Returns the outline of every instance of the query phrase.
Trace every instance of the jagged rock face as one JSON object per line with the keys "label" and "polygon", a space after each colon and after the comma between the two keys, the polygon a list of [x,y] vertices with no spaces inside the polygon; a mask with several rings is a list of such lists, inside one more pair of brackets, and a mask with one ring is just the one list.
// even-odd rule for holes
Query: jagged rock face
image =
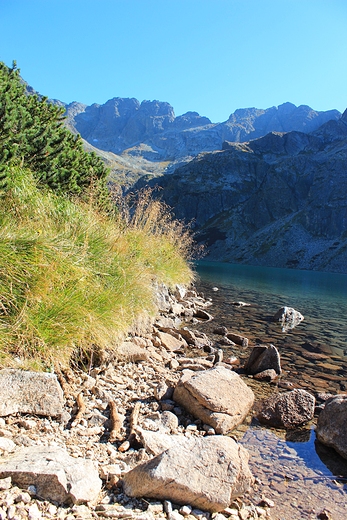
{"label": "jagged rock face", "polygon": [[288,132],[296,130],[307,132],[313,131],[329,120],[337,118],[337,110],[332,110],[324,112],[317,112],[308,106],[304,105],[297,107],[291,103],[285,103],[277,107],[272,107],[266,110],[261,110],[253,108],[243,109],[238,109],[231,115],[226,123],[230,131],[230,135],[225,137],[226,140],[241,142],[258,138],[265,135],[270,132]]}
{"label": "jagged rock face", "polygon": [[206,117],[201,116],[196,112],[191,112],[175,117],[174,110],[169,103],[157,101],[144,101],[140,103],[137,99],[114,98],[102,105],[94,104],[89,107],[75,102],[66,106],[67,123],[70,128],[78,133],[92,145],[106,151],[141,156],[152,161],[175,160],[193,156],[204,151],[220,150],[224,140],[241,142],[262,136],[271,131],[281,132],[295,130],[306,132],[314,130],[330,119],[337,120],[340,116],[339,111],[317,112],[306,106],[297,107],[289,103],[263,110],[253,108],[236,110],[225,123],[213,123]]}
{"label": "jagged rock face", "polygon": [[174,174],[152,180],[151,184],[160,184],[163,188],[160,195],[173,208],[177,217],[189,221],[193,220],[202,240],[207,243],[210,259],[281,267],[292,267],[347,272],[347,118],[345,114],[340,120],[328,122],[314,132],[307,134],[301,132],[271,133],[262,138],[243,144],[225,143],[222,151],[200,154],[192,161],[176,170]]}

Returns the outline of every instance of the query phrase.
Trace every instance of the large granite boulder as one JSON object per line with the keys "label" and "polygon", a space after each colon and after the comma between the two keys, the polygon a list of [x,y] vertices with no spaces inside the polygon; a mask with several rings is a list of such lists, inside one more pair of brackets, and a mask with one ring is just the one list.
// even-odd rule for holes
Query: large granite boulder
{"label": "large granite boulder", "polygon": [[189,438],[176,436],[176,442],[170,447],[152,459],[136,467],[124,475],[124,491],[128,496],[153,498],[172,501],[178,504],[189,504],[193,507],[212,512],[220,511],[228,507],[233,499],[245,493],[253,483],[253,478],[248,466],[248,452],[229,437],[222,436],[204,437],[193,437]]}
{"label": "large granite boulder", "polygon": [[0,371],[0,416],[5,416],[18,413],[36,414],[43,416],[59,417],[62,414],[64,401],[63,396],[63,392],[55,374],[45,373],[41,373],[12,369],[4,369]]}
{"label": "large granite boulder", "polygon": [[254,395],[252,391],[243,381],[239,375],[232,371],[221,366],[216,367],[194,374],[190,372],[184,374],[178,383],[174,391],[173,399],[182,406],[195,417],[200,419],[205,423],[213,427],[218,434],[225,434],[233,430],[238,424],[242,423],[252,407],[254,400]]}
{"label": "large granite boulder", "polygon": [[57,447],[33,446],[19,449],[13,454],[1,459],[0,470],[0,478],[11,477],[13,483],[24,489],[34,485],[36,489],[36,495],[45,500],[50,500],[62,504],[80,504],[96,500],[101,489],[101,481],[94,461],[70,457],[64,449]]}
{"label": "large granite boulder", "polygon": [[324,408],[320,414],[317,423],[316,433],[318,440],[324,444],[333,448],[343,457],[347,459],[347,395],[344,394],[335,396],[327,400]]}
{"label": "large granite boulder", "polygon": [[257,416],[258,419],[261,423],[278,428],[295,428],[313,419],[315,404],[315,397],[303,389],[297,389],[289,392],[279,393],[263,401],[261,409]]}

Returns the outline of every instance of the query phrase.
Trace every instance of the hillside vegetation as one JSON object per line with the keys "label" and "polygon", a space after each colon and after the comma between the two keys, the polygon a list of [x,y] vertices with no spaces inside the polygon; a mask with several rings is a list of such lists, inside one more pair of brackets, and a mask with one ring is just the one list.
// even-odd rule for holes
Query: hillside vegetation
{"label": "hillside vegetation", "polygon": [[178,221],[172,221],[167,207],[151,199],[150,193],[144,191],[132,207],[124,200],[120,200],[114,210],[112,198],[106,195],[106,170],[98,158],[83,151],[77,138],[63,128],[60,110],[48,104],[45,99],[25,97],[17,71],[0,64],[0,166],[1,170],[0,213],[0,366],[16,366],[47,369],[56,364],[67,364],[76,353],[82,356],[97,350],[116,348],[117,342],[139,314],[155,312],[153,281],[162,282],[170,286],[180,283],[188,283],[194,278],[188,260],[192,245],[191,235]]}

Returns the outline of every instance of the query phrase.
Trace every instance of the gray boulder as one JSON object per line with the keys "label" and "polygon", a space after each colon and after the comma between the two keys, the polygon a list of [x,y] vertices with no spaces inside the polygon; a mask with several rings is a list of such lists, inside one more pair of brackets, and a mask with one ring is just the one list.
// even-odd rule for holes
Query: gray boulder
{"label": "gray boulder", "polygon": [[185,340],[181,337],[180,336],[176,337],[174,335],[164,332],[160,332],[159,330],[156,334],[163,347],[170,352],[173,352],[187,346],[187,344]]}
{"label": "gray boulder", "polygon": [[21,448],[12,455],[2,459],[0,467],[0,478],[11,477],[13,484],[26,489],[30,486],[36,487],[36,495],[45,500],[50,500],[62,504],[79,504],[96,500],[101,489],[101,481],[98,475],[98,471],[94,463],[90,460],[81,459],[70,457],[64,449],[57,447],[32,446],[27,448]]}
{"label": "gray boulder", "polygon": [[190,372],[183,375],[176,387],[174,392],[173,399],[182,406],[195,417],[200,419],[205,423],[213,427],[218,434],[225,434],[233,430],[238,424],[242,423],[253,405],[254,399],[254,395],[252,391],[243,381],[238,374],[222,366],[216,366],[216,367],[194,374]]}
{"label": "gray boulder", "polygon": [[128,496],[153,498],[161,500],[169,500],[175,503],[184,505],[189,504],[193,507],[212,512],[220,511],[228,507],[233,499],[245,493],[253,483],[253,478],[248,466],[248,452],[231,438],[222,436],[186,438],[182,436],[181,440],[154,458],[136,467],[124,475],[124,491]]}
{"label": "gray boulder", "polygon": [[282,332],[286,332],[294,328],[304,320],[304,316],[301,313],[290,307],[285,306],[278,310],[274,316],[272,321],[280,322],[282,328]]}
{"label": "gray boulder", "polygon": [[297,389],[289,392],[281,393],[274,395],[262,402],[262,408],[257,417],[260,422],[267,425],[279,428],[295,428],[311,420],[314,416],[315,400],[314,396],[302,389]]}
{"label": "gray boulder", "polygon": [[333,448],[343,457],[347,459],[347,438],[346,434],[347,428],[347,395],[341,395],[335,396],[327,400],[324,408],[320,414],[318,419],[316,433],[318,440],[324,444]]}
{"label": "gray boulder", "polygon": [[246,363],[244,368],[247,373],[253,375],[263,372],[267,370],[272,369],[279,375],[281,372],[280,360],[280,356],[278,351],[274,345],[270,344],[271,345],[256,345],[253,349]]}
{"label": "gray boulder", "polygon": [[35,414],[43,416],[60,417],[63,411],[63,392],[55,374],[9,369],[0,370],[0,416],[5,416],[18,413],[22,413]]}

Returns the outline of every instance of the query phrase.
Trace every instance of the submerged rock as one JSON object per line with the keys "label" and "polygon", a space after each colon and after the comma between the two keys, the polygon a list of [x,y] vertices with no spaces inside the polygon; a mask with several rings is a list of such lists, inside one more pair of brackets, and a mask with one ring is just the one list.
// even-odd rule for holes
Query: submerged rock
{"label": "submerged rock", "polygon": [[285,306],[278,310],[274,316],[272,321],[281,322],[282,332],[286,332],[294,328],[298,325],[304,320],[304,316],[301,313],[290,307]]}
{"label": "submerged rock", "polygon": [[248,466],[248,452],[231,438],[222,436],[186,438],[182,436],[174,445],[149,461],[139,465],[124,475],[124,490],[127,495],[134,497],[143,497],[169,500],[182,505],[189,504],[193,507],[213,512],[221,511],[228,507],[233,499],[245,493],[253,483],[253,478]]}

